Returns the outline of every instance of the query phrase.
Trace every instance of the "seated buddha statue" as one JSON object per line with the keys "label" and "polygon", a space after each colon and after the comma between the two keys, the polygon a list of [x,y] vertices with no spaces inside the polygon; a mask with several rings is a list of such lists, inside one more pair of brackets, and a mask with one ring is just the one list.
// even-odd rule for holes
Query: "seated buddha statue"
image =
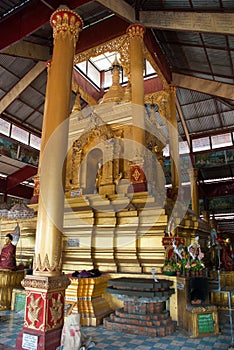
{"label": "seated buddha statue", "polygon": [[13,243],[12,245],[13,236],[9,233],[5,236],[5,243],[2,249],[0,256],[0,270],[15,270],[16,268],[16,247]]}

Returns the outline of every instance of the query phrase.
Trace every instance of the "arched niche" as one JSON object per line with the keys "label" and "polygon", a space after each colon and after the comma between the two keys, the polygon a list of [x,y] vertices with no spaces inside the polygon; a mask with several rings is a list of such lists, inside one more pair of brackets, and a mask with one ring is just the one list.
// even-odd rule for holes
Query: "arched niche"
{"label": "arched niche", "polygon": [[83,188],[83,193],[86,194],[93,194],[98,192],[99,185],[100,185],[102,169],[103,159],[103,153],[101,149],[99,148],[93,148],[87,155],[85,161],[82,168],[86,167],[85,171],[80,172],[83,173],[81,174],[86,173],[86,175],[82,182],[83,182],[84,187]]}

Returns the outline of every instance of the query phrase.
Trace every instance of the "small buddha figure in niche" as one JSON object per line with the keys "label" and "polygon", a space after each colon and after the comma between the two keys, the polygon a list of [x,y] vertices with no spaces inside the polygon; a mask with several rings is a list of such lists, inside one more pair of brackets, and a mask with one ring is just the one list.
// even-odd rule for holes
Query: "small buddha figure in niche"
{"label": "small buddha figure in niche", "polygon": [[96,183],[96,193],[100,192],[99,191],[99,189],[101,182],[103,169],[102,164],[102,162],[100,162],[102,161],[98,162],[97,167],[97,171],[95,183]]}
{"label": "small buddha figure in niche", "polygon": [[16,268],[16,247],[13,243],[12,245],[13,236],[9,233],[5,236],[5,243],[2,249],[0,256],[0,270],[15,270]]}

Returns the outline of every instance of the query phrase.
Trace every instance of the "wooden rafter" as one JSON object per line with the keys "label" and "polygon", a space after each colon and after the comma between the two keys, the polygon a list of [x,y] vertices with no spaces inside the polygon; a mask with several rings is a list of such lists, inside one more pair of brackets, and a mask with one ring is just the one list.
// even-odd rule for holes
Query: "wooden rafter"
{"label": "wooden rafter", "polygon": [[0,114],[4,112],[4,111],[20,94],[21,93],[26,89],[37,76],[42,73],[46,66],[44,62],[38,62],[18,83],[1,99],[0,112]]}
{"label": "wooden rafter", "polygon": [[174,30],[198,32],[210,33],[225,34],[234,35],[234,13],[229,13],[199,12],[169,11],[140,11],[140,21],[144,26],[149,27],[165,30]]}
{"label": "wooden rafter", "polygon": [[172,82],[174,85],[179,87],[202,92],[209,95],[216,96],[227,99],[234,100],[234,90],[233,85],[220,82],[210,81],[212,80],[198,78],[181,74],[173,73],[172,76]]}

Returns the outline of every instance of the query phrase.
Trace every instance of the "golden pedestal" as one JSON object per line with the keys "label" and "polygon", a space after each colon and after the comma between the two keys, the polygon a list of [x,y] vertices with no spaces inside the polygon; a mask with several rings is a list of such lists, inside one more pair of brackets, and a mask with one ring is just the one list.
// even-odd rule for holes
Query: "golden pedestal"
{"label": "golden pedestal", "polygon": [[80,313],[80,322],[82,326],[96,326],[102,323],[103,319],[113,311],[103,296],[106,288],[109,277],[105,276],[99,276],[101,277],[87,278],[70,278],[71,283],[66,290],[65,297],[65,303],[70,305],[68,310],[66,316],[73,313]]}
{"label": "golden pedestal", "polygon": [[7,270],[0,270],[0,310],[11,309],[12,292],[14,288],[21,287],[21,282],[24,278],[25,274],[24,270],[15,271]]}
{"label": "golden pedestal", "polygon": [[[177,277],[177,300],[179,312],[178,321],[178,326],[182,328],[188,332],[191,338],[195,338],[199,337],[215,335],[219,334],[219,328],[217,306],[209,304],[208,295],[208,289],[204,296],[205,299],[204,302],[199,305],[195,305],[191,304],[191,296],[189,288],[190,278]],[[205,281],[205,278],[196,277],[191,279],[197,280],[198,281],[192,285],[198,285],[200,290],[201,288],[203,278]],[[200,278],[201,282],[198,282]],[[206,286],[206,284],[203,285]]]}
{"label": "golden pedestal", "polygon": [[[215,289],[211,287],[210,294],[210,298],[212,303],[218,307],[218,309],[222,309],[233,308],[234,302],[234,272],[232,271],[220,271],[220,277],[218,277],[218,272],[216,271],[211,271],[210,274],[211,279],[212,279],[216,280],[218,284],[217,285]],[[220,278],[219,284],[218,282],[218,278]]]}
{"label": "golden pedestal", "polygon": [[215,305],[207,305],[209,306],[199,307],[191,307],[190,311],[189,309],[186,310],[187,318],[187,326],[186,328],[188,332],[191,336],[191,338],[204,337],[202,336],[218,335],[219,333],[219,328],[217,308]]}
{"label": "golden pedestal", "polygon": [[[213,291],[210,292],[211,302],[217,306],[219,310],[225,310],[229,308],[229,295],[228,295],[233,289],[234,291],[234,287],[225,287],[221,290]],[[231,305],[234,305],[234,293],[231,293]]]}

